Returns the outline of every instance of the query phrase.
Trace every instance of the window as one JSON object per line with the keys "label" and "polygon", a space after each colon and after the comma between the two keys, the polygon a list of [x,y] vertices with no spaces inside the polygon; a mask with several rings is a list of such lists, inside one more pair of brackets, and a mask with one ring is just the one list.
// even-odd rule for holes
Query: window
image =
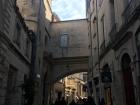
{"label": "window", "polygon": [[26,38],[26,50],[25,54],[29,59],[30,51],[30,39],[28,38]]}
{"label": "window", "polygon": [[39,31],[38,38],[39,45],[41,42],[41,31]]}
{"label": "window", "polygon": [[[5,5],[5,0],[0,0],[0,13],[3,14],[3,10]],[[4,15],[0,15],[0,22],[2,22],[2,16]]]}
{"label": "window", "polygon": [[124,5],[125,7],[132,1],[130,0],[123,0],[124,1]]}
{"label": "window", "polygon": [[98,7],[101,7],[103,0],[97,0],[98,2]]}
{"label": "window", "polygon": [[68,46],[68,42],[69,38],[68,40],[68,35],[69,34],[65,33],[61,35],[60,38],[60,47],[65,48],[69,47]]}
{"label": "window", "polygon": [[21,33],[21,28],[18,22],[16,25],[16,27],[14,35],[14,40],[13,40],[15,44],[19,47],[20,47],[20,43]]}
{"label": "window", "polygon": [[[2,1],[0,0],[0,13],[2,13],[2,8],[3,10],[2,5]],[[0,24],[2,21],[2,15],[0,15]],[[0,30],[1,28],[1,23],[0,25]]]}
{"label": "window", "polygon": [[115,11],[114,4],[114,0],[110,0],[110,9],[111,21],[111,26],[113,27],[115,24]]}
{"label": "window", "polygon": [[93,38],[94,40],[96,36],[96,33],[94,33]]}
{"label": "window", "polygon": [[8,77],[7,88],[10,93],[14,91],[15,91],[16,83],[17,73],[17,69],[12,66],[11,65],[8,73]]}
{"label": "window", "polygon": [[136,33],[136,41],[138,53],[140,54],[140,31],[137,35]]}
{"label": "window", "polygon": [[2,88],[3,84],[3,80],[0,76],[0,88]]}
{"label": "window", "polygon": [[45,46],[47,46],[48,37],[46,35],[45,38]]}
{"label": "window", "polygon": [[87,0],[86,7],[89,8],[90,6],[90,1],[92,0]]}
{"label": "window", "polygon": [[16,92],[15,93],[16,85],[17,80],[16,82],[17,78],[17,69],[12,66],[10,66],[8,74],[7,86],[7,90],[6,95],[5,105],[12,105],[12,103],[13,103],[15,99],[14,99]]}
{"label": "window", "polygon": [[137,45],[140,46],[140,31],[136,37]]}
{"label": "window", "polygon": [[103,15],[101,19],[102,32],[103,42],[105,42],[105,16]]}
{"label": "window", "polygon": [[100,47],[101,52],[104,51],[105,47],[105,21],[104,14],[101,19],[102,32],[102,39],[103,39],[101,44]]}
{"label": "window", "polygon": [[38,69],[42,68],[41,67],[41,60],[42,59],[38,58]]}

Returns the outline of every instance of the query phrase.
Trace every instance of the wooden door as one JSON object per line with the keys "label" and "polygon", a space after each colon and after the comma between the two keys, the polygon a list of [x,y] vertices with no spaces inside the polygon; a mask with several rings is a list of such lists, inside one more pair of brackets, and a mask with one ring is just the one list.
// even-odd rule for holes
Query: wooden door
{"label": "wooden door", "polygon": [[109,88],[105,88],[105,101],[106,105],[113,105],[112,100],[111,87],[107,87]]}
{"label": "wooden door", "polygon": [[135,100],[134,88],[133,83],[133,81],[132,74],[130,66],[128,69],[124,70],[123,71],[124,84],[126,99],[126,105],[136,105]]}

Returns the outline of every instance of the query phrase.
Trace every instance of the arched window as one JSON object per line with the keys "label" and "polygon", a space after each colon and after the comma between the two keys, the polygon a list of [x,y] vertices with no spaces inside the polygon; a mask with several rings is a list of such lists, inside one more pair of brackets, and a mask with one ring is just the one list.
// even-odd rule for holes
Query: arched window
{"label": "arched window", "polygon": [[123,70],[129,69],[130,67],[131,60],[129,55],[127,53],[125,54],[124,54],[121,61],[121,65]]}

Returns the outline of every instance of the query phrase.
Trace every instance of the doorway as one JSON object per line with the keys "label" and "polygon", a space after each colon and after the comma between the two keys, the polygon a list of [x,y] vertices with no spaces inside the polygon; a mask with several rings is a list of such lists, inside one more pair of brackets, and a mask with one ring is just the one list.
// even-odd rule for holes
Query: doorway
{"label": "doorway", "polygon": [[126,100],[126,105],[136,105],[135,98],[134,89],[133,80],[132,71],[130,66],[131,60],[129,55],[128,54],[124,54],[121,61],[123,62],[121,62],[122,66],[122,71],[124,83],[125,94],[126,98],[125,96]]}
{"label": "doorway", "polygon": [[112,98],[111,87],[107,87],[109,88],[105,88],[105,101],[106,105],[113,105],[112,100]]}

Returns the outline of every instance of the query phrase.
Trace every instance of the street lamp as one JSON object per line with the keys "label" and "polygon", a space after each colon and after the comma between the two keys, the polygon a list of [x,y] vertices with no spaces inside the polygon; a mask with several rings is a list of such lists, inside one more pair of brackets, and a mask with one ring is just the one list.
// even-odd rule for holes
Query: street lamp
{"label": "street lamp", "polygon": [[41,76],[40,75],[40,74],[37,74],[36,76],[39,80]]}

